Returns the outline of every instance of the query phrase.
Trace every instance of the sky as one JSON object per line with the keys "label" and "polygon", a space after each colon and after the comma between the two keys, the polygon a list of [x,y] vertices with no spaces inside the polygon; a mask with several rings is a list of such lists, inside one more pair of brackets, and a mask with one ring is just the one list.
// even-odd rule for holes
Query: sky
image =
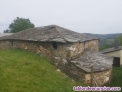
{"label": "sky", "polygon": [[83,33],[88,33],[103,34],[118,33],[122,33],[122,0],[0,0],[0,33],[3,33],[4,30],[6,30],[16,17],[29,18],[31,22],[35,25],[35,27],[45,26],[54,24],[71,30],[76,32]]}

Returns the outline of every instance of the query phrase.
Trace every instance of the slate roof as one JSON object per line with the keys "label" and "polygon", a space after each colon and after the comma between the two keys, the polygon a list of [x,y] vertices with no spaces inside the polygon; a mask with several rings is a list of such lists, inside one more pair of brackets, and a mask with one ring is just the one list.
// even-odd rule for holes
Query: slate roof
{"label": "slate roof", "polygon": [[111,68],[112,68],[113,60],[113,58],[109,56],[107,56],[98,52],[91,51],[87,51],[83,53],[84,54],[79,57],[81,58],[78,58],[74,61],[76,61],[75,64],[76,66],[82,69],[87,72],[91,72],[91,67],[92,65],[94,70],[93,71],[95,72],[107,70]]}
{"label": "slate roof", "polygon": [[100,51],[100,53],[104,53],[102,54],[107,53],[108,53],[120,50],[122,50],[122,46],[120,46],[117,48],[114,47],[110,48]]}
{"label": "slate roof", "polygon": [[1,37],[0,36],[0,40],[9,40],[7,39],[16,40],[23,40],[36,41],[40,41],[44,42],[48,41],[49,42],[53,41],[60,42],[65,42],[63,43],[68,42],[80,42],[87,41],[95,39],[99,39],[95,37],[94,37],[79,33],[69,30],[65,28],[54,25],[50,25],[48,26],[38,27],[24,30],[22,31],[9,36]]}
{"label": "slate roof", "polygon": [[11,35],[14,33],[0,33],[0,37]]}

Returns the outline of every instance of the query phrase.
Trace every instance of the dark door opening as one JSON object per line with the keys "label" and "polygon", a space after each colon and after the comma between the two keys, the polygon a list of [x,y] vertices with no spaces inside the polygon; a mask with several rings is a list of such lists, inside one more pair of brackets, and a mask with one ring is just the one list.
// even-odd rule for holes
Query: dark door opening
{"label": "dark door opening", "polygon": [[118,67],[120,67],[120,58],[116,57],[114,57],[113,64],[113,66]]}
{"label": "dark door opening", "polygon": [[57,42],[53,41],[52,44],[54,49],[57,49]]}

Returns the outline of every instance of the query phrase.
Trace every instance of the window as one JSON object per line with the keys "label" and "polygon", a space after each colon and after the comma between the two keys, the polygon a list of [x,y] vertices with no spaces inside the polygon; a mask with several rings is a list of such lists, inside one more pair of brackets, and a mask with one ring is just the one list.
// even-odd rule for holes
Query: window
{"label": "window", "polygon": [[53,40],[52,44],[54,49],[57,49],[57,42],[54,42]]}

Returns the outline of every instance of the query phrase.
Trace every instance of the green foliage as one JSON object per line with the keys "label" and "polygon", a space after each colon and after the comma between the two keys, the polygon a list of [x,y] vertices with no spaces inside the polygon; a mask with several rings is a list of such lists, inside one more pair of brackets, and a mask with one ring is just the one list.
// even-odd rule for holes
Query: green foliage
{"label": "green foliage", "polygon": [[99,51],[106,49],[106,46],[100,46],[99,49]]}
{"label": "green foliage", "polygon": [[9,26],[9,29],[5,30],[4,29],[4,33],[15,33],[29,28],[34,28],[34,24],[30,22],[30,20],[29,19],[21,18],[18,17],[14,20],[13,21]]}
{"label": "green foliage", "polygon": [[120,67],[113,67],[113,77],[111,82],[109,86],[114,87],[116,87],[117,86],[122,88],[122,81],[121,83],[122,79],[122,66]]}
{"label": "green foliage", "polygon": [[51,64],[49,62],[46,58],[42,57],[38,54],[35,54],[30,52],[18,50],[0,50],[0,92],[74,92],[73,90],[73,86],[84,86],[83,84],[75,81],[72,81],[72,79],[68,77],[61,72],[58,72],[55,67]]}
{"label": "green foliage", "polygon": [[[114,41],[116,37],[120,35],[120,33],[112,34],[96,34],[84,33],[91,36],[94,36],[100,39],[99,47],[99,51],[109,48],[114,47]],[[120,44],[121,43],[120,45],[122,45],[122,38],[121,38],[120,42],[121,40]],[[122,37],[122,35],[120,36]]]}
{"label": "green foliage", "polygon": [[112,39],[106,39],[106,44],[110,44],[108,45],[114,44],[115,40],[114,38]]}
{"label": "green foliage", "polygon": [[121,34],[117,37],[119,44],[120,45],[122,45],[122,34]]}
{"label": "green foliage", "polygon": [[4,33],[9,33],[9,31],[11,30],[8,29],[4,30]]}
{"label": "green foliage", "polygon": [[114,39],[103,39],[105,40],[101,40],[103,41],[101,45],[99,47],[99,51],[109,48],[114,47]]}

